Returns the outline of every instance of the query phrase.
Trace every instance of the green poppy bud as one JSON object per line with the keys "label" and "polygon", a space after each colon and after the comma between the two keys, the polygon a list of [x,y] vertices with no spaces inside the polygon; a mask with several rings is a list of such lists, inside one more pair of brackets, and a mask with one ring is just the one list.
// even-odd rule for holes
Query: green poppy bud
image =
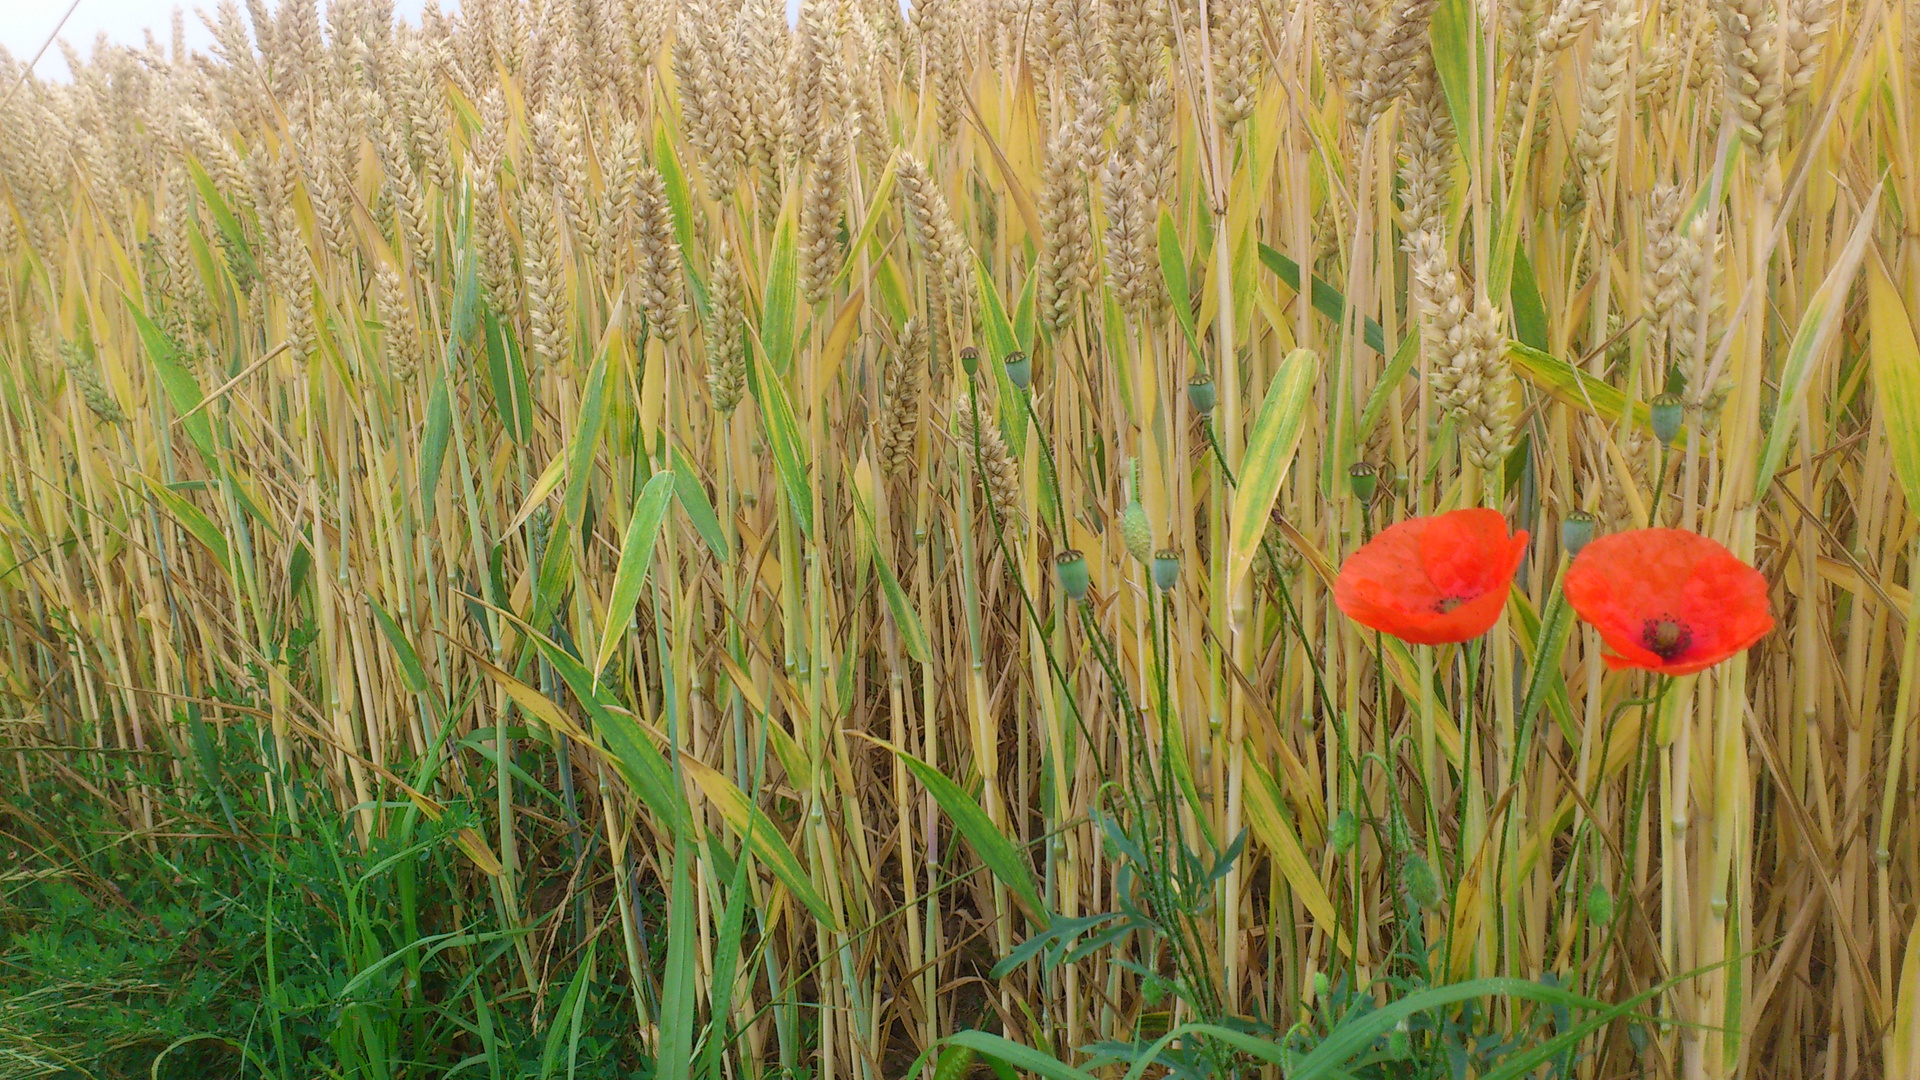
{"label": "green poppy bud", "polygon": [[1153,555],[1153,535],[1146,511],[1140,502],[1133,500],[1128,503],[1123,511],[1120,525],[1122,537],[1127,550],[1132,557],[1143,565],[1150,565]]}
{"label": "green poppy bud", "polygon": [[1142,992],[1145,1004],[1149,1007],[1156,1007],[1164,1000],[1171,988],[1171,982],[1162,976],[1149,973],[1143,981]]}
{"label": "green poppy bud", "polygon": [[1330,995],[1331,991],[1330,980],[1324,972],[1314,972],[1311,981],[1313,996],[1313,1002],[1324,1004]]}
{"label": "green poppy bud", "polygon": [[1032,370],[1031,360],[1024,352],[1016,351],[1009,354],[1005,359],[1004,364],[1007,376],[1016,388],[1025,390],[1030,386]]}
{"label": "green poppy bud", "polygon": [[1217,390],[1210,375],[1200,374],[1190,379],[1187,388],[1190,403],[1194,410],[1203,416],[1210,415],[1217,403]]}
{"label": "green poppy bud", "polygon": [[1596,926],[1606,926],[1612,923],[1615,910],[1610,894],[1604,885],[1596,883],[1589,892],[1586,903],[1589,923]]}
{"label": "green poppy bud", "polygon": [[1082,553],[1077,550],[1066,550],[1055,556],[1055,568],[1062,588],[1069,598],[1075,601],[1081,600],[1087,594],[1089,586],[1089,573],[1086,561]]}
{"label": "green poppy bud", "polygon": [[1677,394],[1663,393],[1653,399],[1650,405],[1651,426],[1656,437],[1663,446],[1670,446],[1679,433],[1684,416],[1684,402]]}
{"label": "green poppy bud", "polygon": [[1562,545],[1570,557],[1576,557],[1584,547],[1594,539],[1597,533],[1597,521],[1593,514],[1583,511],[1572,511],[1563,518],[1561,534]]}
{"label": "green poppy bud", "polygon": [[1358,821],[1350,810],[1342,809],[1330,824],[1328,831],[1328,840],[1336,854],[1344,855],[1354,847],[1358,838]]}
{"label": "green poppy bud", "polygon": [[1422,911],[1434,910],[1439,903],[1441,895],[1439,882],[1433,869],[1421,855],[1410,854],[1405,857],[1403,868],[1403,885],[1411,902]]}
{"label": "green poppy bud", "polygon": [[963,370],[970,378],[977,373],[979,360],[979,350],[973,346],[965,346],[960,353],[960,362]]}
{"label": "green poppy bud", "polygon": [[1152,570],[1155,586],[1163,591],[1171,590],[1178,581],[1180,565],[1178,552],[1168,549],[1162,549],[1154,554]]}

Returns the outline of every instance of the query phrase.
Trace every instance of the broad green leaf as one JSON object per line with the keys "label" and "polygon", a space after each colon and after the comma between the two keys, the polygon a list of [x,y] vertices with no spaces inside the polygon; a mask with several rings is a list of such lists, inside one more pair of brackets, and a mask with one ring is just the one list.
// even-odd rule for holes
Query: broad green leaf
{"label": "broad green leaf", "polygon": [[697,1004],[699,948],[697,927],[703,920],[697,907],[691,872],[695,849],[689,838],[683,836],[676,841],[670,876],[670,892],[666,924],[667,950],[661,990],[657,1076],[677,1079],[690,1078]]}
{"label": "broad green leaf", "polygon": [[931,663],[932,650],[921,622],[881,547],[872,512],[866,498],[856,485],[853,489],[854,502],[870,547],[873,563],[880,578],[889,609],[906,651],[914,659],[922,663]]}
{"label": "broad green leaf", "polygon": [[631,714],[615,706],[577,658],[544,635],[533,633],[521,625],[588,714],[595,732],[605,741],[614,758],[616,769],[642,802],[677,836],[690,829],[689,812],[669,763]]}
{"label": "broad green leaf", "polygon": [[1471,108],[1474,100],[1472,66],[1475,58],[1480,55],[1477,10],[1471,0],[1439,0],[1431,18],[1429,34],[1434,65],[1453,121],[1462,156],[1469,161],[1478,160],[1479,126]]}
{"label": "broad green leaf", "polygon": [[188,156],[187,163],[189,173],[214,219],[218,228],[227,241],[231,250],[237,253],[251,265],[252,253],[241,225],[198,160]]}
{"label": "broad green leaf", "polygon": [[1247,439],[1233,502],[1225,581],[1230,593],[1250,567],[1266,529],[1268,515],[1298,447],[1320,369],[1318,358],[1309,350],[1296,349],[1282,361]]}
{"label": "broad green leaf", "polygon": [[[1577,369],[1546,352],[1515,341],[1508,341],[1507,356],[1517,373],[1557,400],[1609,422],[1617,422],[1628,412],[1624,392],[1600,379]],[[1650,412],[1646,401],[1634,401],[1631,410],[1631,423],[1642,431],[1651,432]],[[1674,442],[1675,449],[1684,449],[1688,434],[1684,427]]]}
{"label": "broad green leaf", "polygon": [[1012,320],[1014,336],[1020,350],[1030,353],[1034,350],[1037,332],[1037,292],[1038,274],[1029,274],[1016,305]]}
{"label": "broad green leaf", "polygon": [[464,219],[460,226],[459,242],[461,253],[457,265],[458,278],[455,289],[449,325],[449,335],[446,352],[447,367],[451,368],[458,348],[472,339],[480,323],[481,304],[478,271],[478,261],[473,250],[469,224]]}
{"label": "broad green leaf", "polygon": [[681,762],[688,775],[755,855],[822,924],[837,930],[840,922],[769,817],[724,775],[689,755],[682,754]]}
{"label": "broad green leaf", "polygon": [[141,476],[151,493],[180,523],[183,527],[213,555],[223,571],[231,572],[229,545],[221,529],[196,506],[161,484],[147,477]]}
{"label": "broad green leaf", "polygon": [[654,474],[636,501],[625,536],[620,557],[609,596],[606,618],[590,670],[597,673],[603,670],[627,627],[643,586],[655,544],[673,496],[674,472],[665,471]]}
{"label": "broad green leaf", "polygon": [[692,196],[685,173],[681,166],[668,124],[657,125],[654,149],[654,166],[661,175],[668,197],[676,240],[682,252],[698,249],[693,232],[693,214]]}
{"label": "broad green leaf", "polygon": [[[593,970],[598,938],[589,940],[576,972],[552,1015],[553,1021],[549,1026],[541,1058],[539,1076],[543,1080],[553,1076],[559,1065],[560,1056],[567,1044],[565,1037],[571,1032],[573,1041],[577,1044],[582,1007],[585,1001],[585,991]],[[562,1017],[568,1018],[568,1024],[560,1023]]]}
{"label": "broad green leaf", "polygon": [[674,478],[676,498],[688,515],[692,524],[719,562],[726,563],[730,558],[726,536],[696,469],[679,447],[674,446]]}
{"label": "broad green leaf", "polygon": [[608,350],[603,347],[586,379],[585,391],[569,452],[567,471],[567,488],[563,498],[564,521],[577,532],[582,522],[585,504],[594,473],[594,461],[605,421],[607,405]]}
{"label": "broad green leaf", "polygon": [[193,412],[202,403],[203,395],[195,379],[180,363],[170,339],[137,307],[132,298],[127,298],[128,307],[159,380],[176,413],[186,418],[180,422],[210,470],[219,471],[210,421],[205,412]]}
{"label": "broad green leaf", "polygon": [[435,379],[428,401],[426,426],[421,445],[419,467],[419,496],[424,527],[434,523],[436,502],[435,497],[451,433],[452,411],[448,387],[446,379]]}
{"label": "broad green leaf", "polygon": [[1877,252],[1868,265],[1869,287],[1870,351],[1877,406],[1888,441],[1894,468],[1911,509],[1920,514],[1920,349],[1910,317]]}
{"label": "broad green leaf", "polygon": [[429,685],[419,656],[398,625],[381,605],[369,596],[367,601],[379,627],[400,662],[403,679],[410,692],[424,693]]}
{"label": "broad green leaf", "polygon": [[1509,292],[1511,298],[1516,334],[1520,341],[1529,346],[1544,351],[1548,346],[1549,323],[1544,303],[1532,265],[1524,250],[1516,249]]}
{"label": "broad green leaf", "polygon": [[[1344,324],[1346,316],[1346,301],[1344,295],[1319,276],[1313,276],[1311,283],[1310,302],[1313,308],[1336,325]],[[1301,289],[1301,274],[1297,262],[1262,242],[1258,248],[1259,260],[1297,294]],[[1361,322],[1362,341],[1368,346],[1381,354],[1386,353],[1384,328],[1376,321],[1363,315]]]}
{"label": "broad green leaf", "polygon": [[1409,373],[1418,356],[1419,338],[1418,331],[1409,327],[1409,333],[1402,340],[1390,359],[1383,375],[1374,385],[1356,431],[1356,443],[1363,443],[1369,438],[1384,411],[1392,393]]}
{"label": "broad green leaf", "polygon": [[[1295,1062],[1287,1074],[1289,1080],[1318,1080],[1350,1067],[1354,1057],[1370,1047],[1403,1020],[1450,1005],[1485,997],[1506,997],[1599,1012],[1611,1011],[1607,1005],[1537,982],[1511,978],[1483,978],[1415,992],[1379,1009],[1349,1013],[1309,1054]],[[1661,990],[1653,988],[1628,1002],[1610,1007],[1618,1016]]]}
{"label": "broad green leaf", "polygon": [[1779,394],[1774,420],[1765,444],[1753,494],[1756,500],[1765,496],[1798,427],[1800,407],[1806,393],[1815,361],[1824,353],[1839,325],[1845,302],[1878,220],[1876,214],[1882,186],[1877,185],[1860,213],[1851,236],[1813,297],[1809,300],[1791,344],[1778,384]]}
{"label": "broad green leaf", "polygon": [[1204,367],[1206,362],[1196,336],[1195,317],[1192,307],[1192,291],[1178,229],[1169,210],[1163,208],[1158,224],[1158,247],[1161,270],[1169,292],[1170,305],[1196,362]]}
{"label": "broad green leaf", "polygon": [[964,1030],[947,1037],[944,1041],[945,1045],[971,1051],[1002,1062],[1017,1069],[1053,1080],[1094,1080],[1093,1075],[1062,1062],[1050,1055],[1001,1036],[978,1030]]}
{"label": "broad green leaf", "polygon": [[510,330],[489,310],[485,317],[485,337],[489,381],[493,394],[496,412],[509,435],[517,442],[525,442],[532,433],[532,396],[522,356]]}
{"label": "broad green leaf", "polygon": [[1028,862],[1022,853],[993,823],[974,798],[938,770],[900,748],[888,746],[941,806],[987,867],[1022,903],[1034,923],[1044,928],[1049,920],[1047,910],[1040,900]]}
{"label": "broad green leaf", "polygon": [[778,377],[785,378],[795,349],[798,299],[797,256],[795,233],[790,215],[781,219],[774,241],[765,283],[760,341],[767,362]]}
{"label": "broad green leaf", "polygon": [[803,535],[811,535],[813,528],[811,482],[801,433],[784,385],[778,375],[758,357],[751,357],[747,367],[750,389],[761,411],[762,420],[775,461],[775,466]]}

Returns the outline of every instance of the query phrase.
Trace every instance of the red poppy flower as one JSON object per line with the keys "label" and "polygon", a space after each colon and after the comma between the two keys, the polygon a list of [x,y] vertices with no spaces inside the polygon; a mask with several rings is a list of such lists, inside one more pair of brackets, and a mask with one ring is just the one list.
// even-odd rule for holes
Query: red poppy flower
{"label": "red poppy flower", "polygon": [[1698,672],[1750,647],[1773,628],[1765,577],[1720,544],[1699,534],[1679,529],[1651,528],[1613,534],[1595,540],[1584,547],[1566,574],[1563,587],[1568,602],[1583,619],[1597,628],[1613,654],[1602,654],[1610,668],[1633,667],[1675,676]]}
{"label": "red poppy flower", "polygon": [[1335,586],[1335,602],[1350,619],[1413,644],[1459,643],[1483,634],[1495,624],[1506,602],[1512,578],[1524,556],[1528,535],[1524,530],[1509,536],[1505,519],[1494,509],[1476,508],[1409,520],[1385,529],[1346,560]]}

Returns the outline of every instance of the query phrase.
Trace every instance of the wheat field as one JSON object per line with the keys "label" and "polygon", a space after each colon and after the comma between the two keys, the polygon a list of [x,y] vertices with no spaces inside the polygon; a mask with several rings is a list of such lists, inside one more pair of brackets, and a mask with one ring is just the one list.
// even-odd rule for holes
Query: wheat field
{"label": "wheat field", "polygon": [[[399,921],[356,915],[323,1033],[305,1051],[276,990],[264,1021],[191,1051],[242,1074],[436,1076],[420,1043],[451,1045],[447,1062],[519,1076],[495,1040],[492,1010],[522,1010],[539,1069],[587,1071],[596,1052],[659,1076],[1920,1077],[1920,8],[1899,0],[464,0],[457,13],[395,20],[390,0],[226,0],[180,17],[167,40],[69,55],[72,83],[46,83],[0,57],[0,926],[23,943],[59,886],[99,897],[136,887],[92,871],[99,847],[167,866],[183,836],[234,844],[265,867],[314,844],[370,883],[434,856]],[[1718,541],[1763,574],[1775,628],[1751,649],[1696,675],[1614,671],[1559,589],[1584,530],[1687,529]],[[1361,627],[1333,603],[1343,561],[1394,522],[1487,506],[1529,532],[1511,595],[1489,633],[1464,644],[1412,644]],[[17,1075],[51,1075],[64,1057],[0,1005],[0,1056]],[[305,960],[277,919],[232,965],[274,981]],[[205,18],[212,55],[188,54],[181,19]],[[245,801],[276,825],[250,832],[230,807]]]}

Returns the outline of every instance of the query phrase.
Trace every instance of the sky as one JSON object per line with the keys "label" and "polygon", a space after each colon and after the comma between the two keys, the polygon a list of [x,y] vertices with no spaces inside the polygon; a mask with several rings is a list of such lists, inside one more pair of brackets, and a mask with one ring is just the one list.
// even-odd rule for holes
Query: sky
{"label": "sky", "polygon": [[[208,52],[213,38],[194,10],[198,7],[213,12],[218,0],[80,0],[59,33],[83,56],[90,55],[96,36],[104,32],[112,42],[136,46],[144,43],[144,30],[150,28],[164,47],[170,43],[172,13],[176,6],[184,9],[188,49]],[[16,60],[23,61],[33,56],[49,38],[74,0],[0,0],[0,42]],[[35,70],[42,79],[65,81],[70,74],[58,44],[48,48]],[[396,0],[396,9],[410,21],[416,21],[424,0]],[[457,0],[440,0],[441,9],[449,13],[457,9]]]}

